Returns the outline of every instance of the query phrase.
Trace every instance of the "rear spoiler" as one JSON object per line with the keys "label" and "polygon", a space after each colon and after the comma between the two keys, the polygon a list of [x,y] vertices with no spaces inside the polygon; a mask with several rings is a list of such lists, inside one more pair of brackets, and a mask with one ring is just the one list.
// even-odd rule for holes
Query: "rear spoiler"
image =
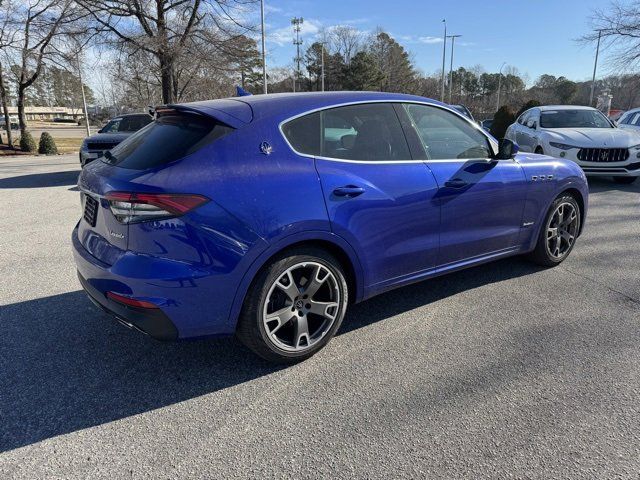
{"label": "rear spoiler", "polygon": [[238,128],[247,124],[248,123],[232,115],[221,110],[205,106],[195,106],[180,104],[171,104],[167,105],[163,105],[153,108],[152,117],[157,118],[167,115],[178,113],[187,113],[199,115],[211,118],[217,121],[233,128]]}

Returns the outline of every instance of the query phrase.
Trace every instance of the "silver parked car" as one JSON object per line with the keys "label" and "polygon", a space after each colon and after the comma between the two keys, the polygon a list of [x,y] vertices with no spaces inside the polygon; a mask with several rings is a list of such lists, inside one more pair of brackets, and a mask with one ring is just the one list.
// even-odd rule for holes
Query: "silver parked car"
{"label": "silver parked car", "polygon": [[618,120],[617,125],[621,128],[626,129],[640,133],[640,108],[637,108],[624,112]]}
{"label": "silver parked car", "polygon": [[102,156],[132,134],[152,122],[153,118],[148,113],[136,113],[118,116],[112,119],[101,129],[95,134],[84,139],[79,155],[82,168],[88,163]]}
{"label": "silver parked car", "polygon": [[569,106],[542,106],[529,109],[520,115],[515,123],[507,129],[504,137],[517,143],[523,152],[530,152],[568,159],[578,163],[587,175],[612,176],[617,183],[633,183],[640,175],[640,135],[631,130],[619,128],[598,110],[589,107],[568,105]]}

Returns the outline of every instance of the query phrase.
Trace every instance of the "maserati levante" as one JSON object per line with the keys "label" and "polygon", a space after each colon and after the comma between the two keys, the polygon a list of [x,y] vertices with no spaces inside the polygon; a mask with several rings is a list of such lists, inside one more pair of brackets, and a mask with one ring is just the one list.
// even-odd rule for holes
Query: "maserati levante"
{"label": "maserati levante", "polygon": [[505,137],[518,143],[523,151],[539,153],[572,160],[582,167],[587,175],[612,176],[617,183],[633,183],[640,174],[640,135],[633,131],[619,128],[599,111],[593,108],[576,106],[543,106],[530,109],[521,114],[515,123],[508,128]]}
{"label": "maserati levante", "polygon": [[587,209],[588,193],[585,175],[574,161],[517,152],[517,146],[510,140],[497,141],[469,119],[442,103],[416,96],[365,92],[335,92],[260,95],[157,107],[154,121],[84,168],[79,178],[83,213],[71,237],[80,282],[93,302],[128,326],[164,340],[235,334],[257,354],[276,362],[302,361],[322,348],[338,330],[349,305],[397,287],[500,258],[525,254],[543,266],[555,266],[567,258],[581,233]]}

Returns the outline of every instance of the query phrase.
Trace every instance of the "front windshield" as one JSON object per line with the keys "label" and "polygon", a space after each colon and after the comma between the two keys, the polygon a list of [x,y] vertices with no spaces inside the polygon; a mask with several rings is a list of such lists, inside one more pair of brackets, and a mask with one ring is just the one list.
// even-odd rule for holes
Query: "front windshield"
{"label": "front windshield", "polygon": [[117,118],[109,121],[106,126],[102,128],[101,132],[104,133],[114,133],[119,131],[119,127],[122,120],[122,118]]}
{"label": "front windshield", "polygon": [[541,112],[540,125],[543,128],[613,128],[604,115],[598,111],[594,110],[574,109],[576,110],[550,110]]}

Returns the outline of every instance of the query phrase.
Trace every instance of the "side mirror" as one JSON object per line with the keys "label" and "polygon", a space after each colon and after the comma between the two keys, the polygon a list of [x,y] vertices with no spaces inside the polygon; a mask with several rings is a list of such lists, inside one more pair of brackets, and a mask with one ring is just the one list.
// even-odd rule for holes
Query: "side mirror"
{"label": "side mirror", "polygon": [[537,125],[535,121],[533,120],[528,120],[526,126],[529,128],[536,129]]}
{"label": "side mirror", "polygon": [[503,138],[499,142],[498,153],[494,159],[501,160],[513,159],[520,149],[518,144],[508,139]]}

